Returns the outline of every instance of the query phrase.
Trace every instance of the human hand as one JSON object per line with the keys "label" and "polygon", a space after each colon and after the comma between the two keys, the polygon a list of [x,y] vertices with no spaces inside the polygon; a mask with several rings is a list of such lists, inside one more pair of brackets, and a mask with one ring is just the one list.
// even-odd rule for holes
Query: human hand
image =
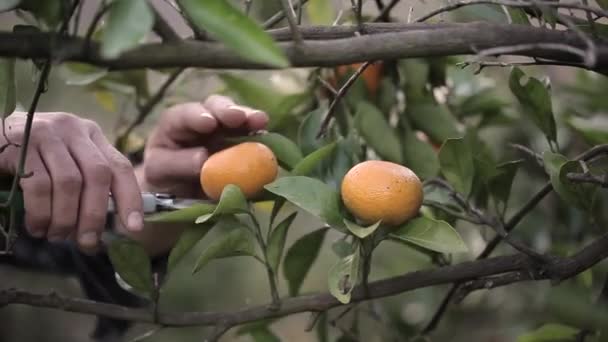
{"label": "human hand", "polygon": [[181,104],[171,107],[163,113],[157,125],[151,134],[145,149],[143,166],[141,170],[140,181],[142,188],[148,191],[166,192],[185,197],[200,197],[204,196],[200,186],[199,176],[201,168],[208,156],[224,147],[224,140],[225,136],[243,135],[266,128],[268,121],[268,115],[262,111],[243,106],[236,105],[233,100],[227,97],[218,95],[212,95],[203,102],[193,102]]}
{"label": "human hand", "polygon": [[[131,231],[143,230],[142,201],[140,192],[131,162],[111,145],[96,123],[67,113],[37,113],[34,118],[28,148],[24,174],[31,176],[20,179],[20,186],[23,192],[26,215],[25,221],[28,232],[34,237],[47,239],[52,242],[75,238],[83,251],[90,251],[96,248],[105,226],[110,191],[116,203],[119,217],[123,225]],[[16,112],[6,118],[4,123],[8,140],[16,144],[21,144],[25,131],[26,113]],[[0,171],[16,175],[21,148],[10,145],[0,155]],[[0,135],[0,141],[3,146],[8,141]]]}

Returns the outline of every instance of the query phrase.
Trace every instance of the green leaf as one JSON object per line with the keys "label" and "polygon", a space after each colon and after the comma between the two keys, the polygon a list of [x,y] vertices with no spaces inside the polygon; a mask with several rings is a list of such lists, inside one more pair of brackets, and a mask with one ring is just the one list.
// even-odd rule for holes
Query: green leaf
{"label": "green leaf", "polygon": [[270,216],[270,223],[271,225],[275,222],[274,221],[286,202],[287,201],[283,198],[278,198],[274,201]]}
{"label": "green leaf", "polygon": [[523,160],[517,160],[515,161],[507,162],[497,166],[497,174],[489,180],[488,186],[492,195],[496,200],[499,207],[498,210],[503,214],[505,210],[510,196],[513,180]]}
{"label": "green leaf", "polygon": [[608,0],[596,0],[596,2],[602,9],[607,10],[608,10]]}
{"label": "green leaf", "polygon": [[519,8],[514,8],[507,6],[505,6],[512,20],[512,24],[530,25],[530,22],[528,17],[526,13],[523,9]]}
{"label": "green leaf", "polygon": [[309,154],[321,147],[324,139],[317,139],[317,134],[320,128],[322,117],[326,110],[323,106],[312,111],[307,115],[305,116],[300,125],[298,131],[298,144],[302,150],[304,154]]}
{"label": "green leaf", "polygon": [[442,146],[439,152],[439,162],[441,167],[441,171],[453,188],[464,196],[468,196],[471,190],[475,172],[471,148],[463,138],[456,139],[448,139]]}
{"label": "green leaf", "polygon": [[432,178],[438,175],[440,167],[439,161],[437,153],[429,143],[422,141],[416,137],[412,131],[410,131],[405,134],[403,145],[404,165],[406,166],[416,173],[422,180]]}
{"label": "green leaf", "polygon": [[244,58],[262,64],[280,67],[289,67],[289,61],[282,50],[278,46],[271,36],[266,33],[258,24],[242,12],[236,9],[227,0],[177,0],[178,3],[198,28],[206,31]]}
{"label": "green leaf", "polygon": [[105,58],[116,58],[122,53],[138,45],[152,29],[154,22],[154,15],[146,0],[116,0],[112,2],[108,15],[107,24],[104,28],[101,41],[101,55]]}
{"label": "green leaf", "polygon": [[426,133],[433,142],[442,142],[449,138],[456,138],[464,136],[457,127],[458,124],[454,116],[448,111],[447,107],[443,105],[439,105],[426,101],[424,102],[411,104],[406,110],[407,115],[410,119],[414,127]]}
{"label": "green leaf", "polygon": [[202,204],[197,204],[190,207],[173,211],[167,212],[163,212],[150,215],[145,217],[145,222],[154,222],[177,223],[191,223],[195,221],[200,216],[208,214],[213,213],[216,208],[215,204],[200,203]]}
{"label": "green leaf", "polygon": [[567,178],[567,174],[571,172],[575,173],[579,173],[583,172],[581,165],[575,161],[570,161],[562,155],[546,151],[543,155],[543,159],[547,173],[548,173],[554,189],[562,200],[579,209],[589,212],[592,208],[594,199],[597,189],[593,184],[575,183],[571,181]]}
{"label": "green leaf", "polygon": [[369,146],[383,158],[398,163],[402,163],[402,154],[400,142],[394,130],[389,124],[384,116],[377,107],[370,103],[362,100],[358,104],[355,116],[355,124],[358,131]]}
{"label": "green leaf", "polygon": [[518,100],[522,107],[523,111],[536,125],[546,136],[549,141],[555,142],[557,138],[556,125],[553,113],[550,92],[541,81],[530,76],[526,84],[522,84],[522,79],[526,76],[519,68],[514,67],[510,75],[509,82],[509,86],[512,92]]}
{"label": "green leaf", "polygon": [[411,243],[429,250],[442,253],[450,253],[467,252],[468,248],[456,230],[446,222],[424,217],[420,217],[412,220],[404,225],[398,228],[395,232],[390,234],[391,237],[407,242]]}
{"label": "green leaf", "polygon": [[16,107],[16,94],[15,71],[15,59],[0,58],[0,115],[4,118],[12,113]]}
{"label": "green leaf", "polygon": [[199,224],[207,222],[211,219],[221,215],[241,213],[247,213],[249,208],[245,197],[239,187],[233,184],[228,184],[224,188],[220,197],[219,202],[212,213],[203,214],[196,219],[195,223]]}
{"label": "green leaf", "polygon": [[210,231],[214,224],[206,223],[206,224],[189,227],[182,232],[179,239],[171,251],[168,260],[167,268],[169,272],[173,270],[180,260]]}
{"label": "green leaf", "polygon": [[327,158],[332,155],[337,145],[337,141],[332,143],[324,146],[308,155],[295,165],[291,172],[292,175],[297,176],[308,176]]}
{"label": "green leaf", "polygon": [[345,225],[350,232],[362,240],[374,232],[379,227],[381,222],[379,221],[367,227],[363,227],[353,222],[349,221],[345,218],[344,221]]}
{"label": "green leaf", "polygon": [[323,220],[332,227],[343,230],[344,224],[342,221],[340,195],[333,188],[317,179],[301,176],[291,176],[277,179],[276,181],[265,186],[267,190],[286,199],[311,214]]}
{"label": "green leaf", "polygon": [[65,16],[69,6],[71,6],[68,1],[50,0],[22,0],[19,8],[32,13],[36,19],[44,23],[52,28],[56,27],[62,20]]}
{"label": "green leaf", "polygon": [[337,263],[330,268],[328,278],[329,292],[343,304],[349,304],[351,297],[351,292],[359,280],[360,256],[359,244],[358,243],[353,253],[343,258],[339,259]]}
{"label": "green leaf", "polygon": [[307,234],[298,239],[290,248],[287,252],[283,265],[283,271],[288,282],[289,292],[292,297],[297,295],[306,276],[318,255],[325,236],[329,228],[323,228]]}
{"label": "green leaf", "polygon": [[567,120],[568,124],[583,137],[586,142],[591,145],[598,145],[608,143],[608,118],[604,115],[596,115],[590,118],[572,117]]}
{"label": "green leaf", "polygon": [[154,287],[149,256],[143,247],[135,241],[127,238],[120,238],[113,241],[108,248],[108,255],[115,270],[126,283],[138,292],[147,296],[151,296],[154,291]]}
{"label": "green leaf", "polygon": [[11,10],[15,8],[20,4],[21,0],[2,0],[0,3],[0,12]]}
{"label": "green leaf", "polygon": [[254,329],[248,332],[249,336],[250,335],[254,342],[281,342],[281,340],[267,327],[261,327],[263,328]]}
{"label": "green leaf", "polygon": [[237,256],[255,256],[255,246],[250,232],[244,227],[238,227],[240,228],[234,229],[225,235],[212,242],[200,255],[193,269],[192,274],[199,272],[200,270],[212,260]]}
{"label": "green leaf", "polygon": [[71,85],[82,86],[91,84],[101,79],[109,73],[108,69],[104,68],[100,68],[92,65],[82,63],[72,62],[68,62],[66,63],[62,63],[60,67],[60,73],[61,77],[65,80],[67,85]]}
{"label": "green leaf", "polygon": [[283,252],[288,231],[296,216],[297,216],[297,212],[294,212],[283,220],[276,226],[272,232],[268,241],[267,250],[267,259],[269,264],[276,274],[278,270]]}
{"label": "green leaf", "polygon": [[248,136],[231,138],[227,138],[226,141],[236,142],[253,141],[261,143],[265,145],[271,149],[281,164],[291,169],[297,165],[301,160],[303,158],[302,153],[298,146],[292,141],[283,135],[276,133],[264,133]]}
{"label": "green leaf", "polygon": [[305,7],[309,20],[312,25],[327,25],[332,24],[336,16],[333,4],[329,1],[325,0],[310,0]]}
{"label": "green leaf", "polygon": [[561,341],[565,342],[569,341],[573,341],[576,336],[579,332],[579,329],[572,327],[560,324],[553,323],[549,323],[542,326],[536,330],[519,336],[516,342],[557,342]]}
{"label": "green leaf", "polygon": [[464,97],[462,101],[455,106],[455,110],[457,110],[457,115],[460,117],[467,117],[479,114],[488,116],[499,112],[509,104],[499,96],[498,91],[493,88],[486,88],[479,91],[475,92],[468,96]]}
{"label": "green leaf", "polygon": [[333,244],[332,242],[331,248],[332,250],[338,257],[343,258],[351,254],[352,254],[354,245],[348,242],[347,242],[345,238],[341,238],[343,239],[336,240]]}

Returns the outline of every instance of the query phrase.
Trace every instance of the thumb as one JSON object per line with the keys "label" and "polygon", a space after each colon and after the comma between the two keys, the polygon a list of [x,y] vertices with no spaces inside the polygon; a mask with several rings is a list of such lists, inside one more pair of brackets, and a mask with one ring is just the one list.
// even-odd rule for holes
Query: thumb
{"label": "thumb", "polygon": [[185,148],[176,150],[159,147],[155,147],[146,151],[144,162],[144,169],[146,181],[153,185],[161,187],[170,186],[177,182],[182,183],[185,181],[198,181],[201,168],[204,162],[208,157],[208,153],[207,149],[203,147]]}

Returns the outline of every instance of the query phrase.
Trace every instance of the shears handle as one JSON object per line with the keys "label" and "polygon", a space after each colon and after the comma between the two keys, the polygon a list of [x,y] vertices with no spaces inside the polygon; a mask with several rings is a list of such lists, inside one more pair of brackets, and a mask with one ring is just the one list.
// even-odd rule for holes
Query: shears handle
{"label": "shears handle", "polygon": [[[143,206],[143,210],[144,214],[150,214],[158,212],[158,195],[154,193],[142,192],[141,195]],[[24,199],[22,191],[15,191],[12,205],[14,206],[17,212],[23,215],[25,213],[24,204]],[[107,214],[113,214],[117,212],[116,204],[112,196],[110,195],[107,206]],[[4,203],[8,200],[10,195],[10,191],[0,191],[0,203]]]}

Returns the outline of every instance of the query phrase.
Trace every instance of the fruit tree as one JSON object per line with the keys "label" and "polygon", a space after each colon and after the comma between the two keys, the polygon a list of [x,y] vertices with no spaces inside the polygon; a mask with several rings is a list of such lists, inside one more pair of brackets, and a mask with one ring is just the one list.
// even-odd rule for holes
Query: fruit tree
{"label": "fruit tree", "polygon": [[[168,256],[151,258],[137,242],[116,234],[106,240],[107,256],[112,264],[110,287],[126,296],[98,298],[60,292],[50,294],[29,288],[31,273],[0,288],[0,303],[9,318],[23,308],[96,319],[99,326],[119,326],[119,338],[152,341],[228,340],[281,341],[600,341],[608,339],[608,269],[604,260],[608,255],[608,100],[608,2],[580,0],[454,0],[450,1],[344,0],[149,0],[4,0],[0,2],[0,105],[4,117],[21,107],[31,121],[42,108],[95,113],[120,151],[137,157],[158,112],[171,105],[221,93],[269,115],[268,129],[250,134],[236,133],[220,142],[200,171],[200,187],[208,202],[145,217],[148,224],[177,224],[184,230]],[[13,253],[15,195],[1,204],[2,216],[3,256]],[[16,341],[26,325],[3,338]],[[74,273],[101,271],[91,265]],[[15,179],[27,176],[20,168]]]}

